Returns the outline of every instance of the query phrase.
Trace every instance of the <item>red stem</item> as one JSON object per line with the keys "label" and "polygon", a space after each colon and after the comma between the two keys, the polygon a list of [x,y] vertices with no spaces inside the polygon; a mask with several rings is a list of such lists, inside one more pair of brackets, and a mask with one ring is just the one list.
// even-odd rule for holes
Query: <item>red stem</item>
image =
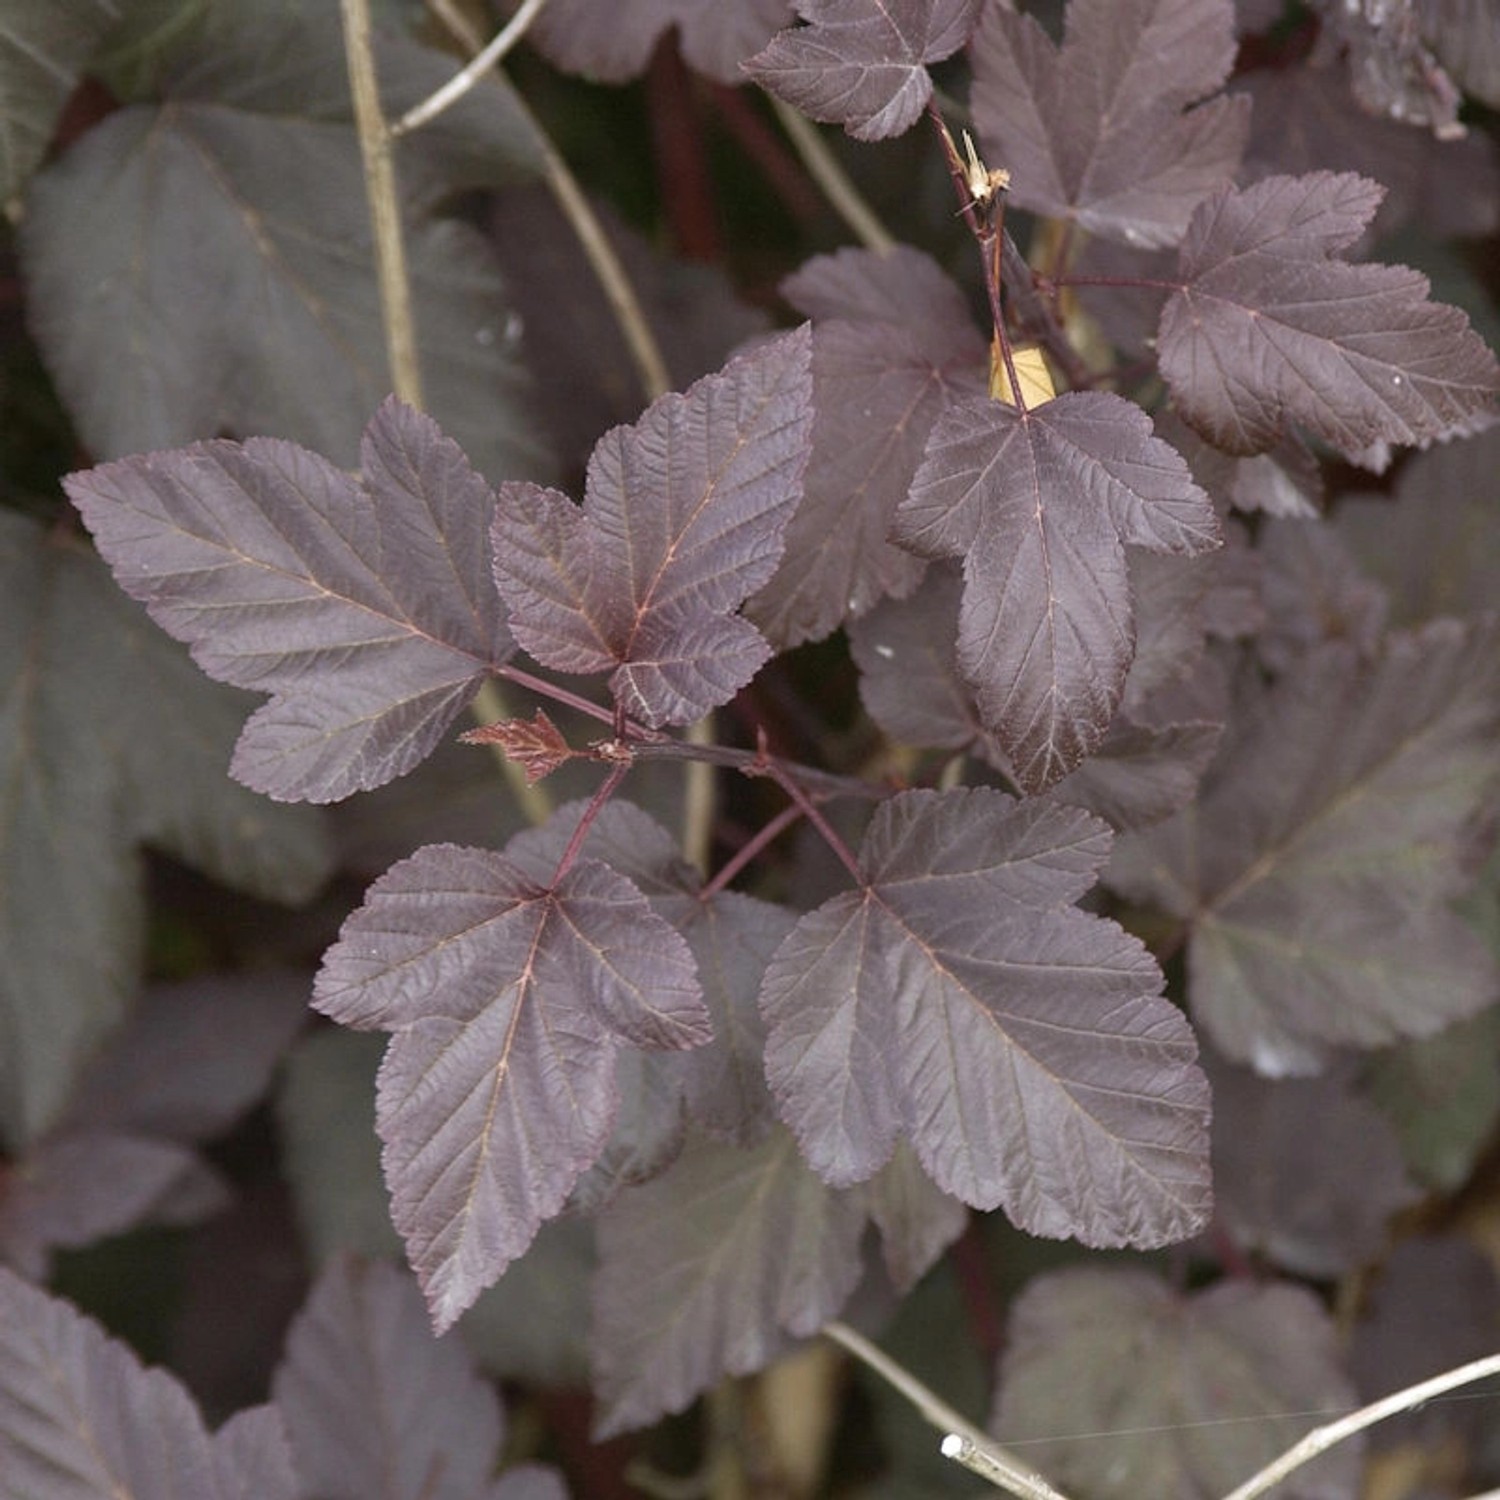
{"label": "red stem", "polygon": [[576,861],[593,823],[610,799],[629,771],[629,762],[622,761],[614,764],[590,801],[560,859],[551,883],[554,888],[568,872]]}
{"label": "red stem", "polygon": [[767,757],[763,762],[764,774],[769,775],[792,799],[828,844],[859,886],[866,886],[865,878],[854,856],[839,834],[824,817],[814,802],[786,769]]}
{"label": "red stem", "polygon": [[702,119],[693,95],[693,81],[676,47],[675,31],[668,31],[654,53],[646,79],[646,98],[653,141],[659,198],[665,209],[676,250],[686,258],[708,262],[721,262],[724,250],[714,189],[703,145]]}
{"label": "red stem", "polygon": [[805,227],[821,222],[826,211],[821,196],[811,182],[797,157],[783,145],[782,140],[748,98],[745,90],[714,82],[710,87],[710,97],[725,128],[748,158],[755,164],[789,214]]}
{"label": "red stem", "polygon": [[971,1215],[963,1233],[949,1250],[949,1259],[954,1271],[966,1312],[966,1324],[983,1363],[987,1378],[993,1380],[999,1356],[1004,1344],[1004,1322],[991,1275],[979,1217]]}
{"label": "red stem", "polygon": [[727,887],[743,868],[788,827],[803,815],[801,808],[794,803],[785,808],[756,832],[715,874],[698,892],[698,900],[705,902]]}

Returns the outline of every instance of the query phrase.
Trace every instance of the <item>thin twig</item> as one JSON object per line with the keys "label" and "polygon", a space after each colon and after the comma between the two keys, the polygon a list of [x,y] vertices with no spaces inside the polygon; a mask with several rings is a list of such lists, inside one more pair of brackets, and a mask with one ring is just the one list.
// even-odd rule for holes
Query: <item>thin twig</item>
{"label": "thin twig", "polygon": [[1314,1430],[1230,1494],[1224,1500],[1250,1500],[1270,1489],[1296,1470],[1356,1433],[1390,1417],[1412,1409],[1455,1388],[1500,1372],[1500,1353],[1475,1361],[1389,1395],[1347,1416]]}
{"label": "thin twig", "polygon": [[[683,855],[688,862],[704,876],[708,872],[717,807],[717,780],[714,767],[706,761],[692,761],[687,764],[684,778],[683,829]],[[686,737],[688,743],[703,746],[714,744],[714,716],[710,712],[690,725]]]}
{"label": "thin twig", "polygon": [[885,254],[895,248],[896,240],[885,228],[853,183],[834,153],[812,123],[792,107],[773,97],[772,103],[781,124],[808,170],[835,209],[867,248]]}
{"label": "thin twig", "polygon": [[381,108],[375,65],[372,27],[368,0],[340,0],[345,49],[371,219],[374,251],[392,388],[398,397],[415,408],[424,405],[400,210],[394,168],[392,135]]}
{"label": "thin twig", "polygon": [[1023,1500],[1065,1500],[1064,1496],[1041,1475],[999,1445],[868,1340],[840,1321],[827,1323],[822,1331],[874,1370],[913,1405],[932,1426],[946,1435],[940,1451],[945,1455]]}
{"label": "thin twig", "polygon": [[521,39],[547,0],[525,0],[508,23],[461,71],[427,98],[407,111],[391,128],[392,135],[398,137],[429,122],[470,92],[491,68],[495,66]]}

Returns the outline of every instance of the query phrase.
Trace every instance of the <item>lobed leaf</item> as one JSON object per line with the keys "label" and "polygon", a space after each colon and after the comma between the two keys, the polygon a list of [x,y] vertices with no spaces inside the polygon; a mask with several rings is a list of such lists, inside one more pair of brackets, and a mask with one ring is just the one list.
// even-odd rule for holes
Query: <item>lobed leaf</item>
{"label": "lobed leaf", "polygon": [[[1317,1298],[1298,1286],[1227,1281],[1195,1295],[1180,1295],[1146,1272],[1073,1269],[1033,1278],[1013,1306],[991,1428],[1003,1442],[1026,1440],[1028,1457],[1064,1490],[1105,1500],[1133,1500],[1144,1495],[1223,1495],[1288,1449],[1327,1413],[1355,1405],[1353,1387],[1342,1371],[1333,1323]],[[1296,1475],[1288,1492],[1315,1500],[1351,1500],[1358,1491],[1361,1453],[1357,1442],[1342,1444]]]}
{"label": "lobed leaf", "polygon": [[831,1188],[810,1171],[787,1131],[777,1126],[749,1150],[696,1137],[665,1175],[621,1195],[600,1219],[600,1268],[594,1284],[592,1358],[601,1437],[681,1409],[724,1376],[761,1370],[785,1349],[791,1336],[809,1336],[842,1309],[865,1269],[860,1245],[869,1222],[879,1229],[886,1268],[899,1292],[905,1293],[962,1231],[967,1218],[964,1208],[938,1190],[903,1148],[871,1183],[850,1191]]}
{"label": "lobed leaf", "polygon": [[1142,247],[1168,246],[1179,241],[1198,202],[1234,175],[1249,129],[1249,106],[1245,100],[1220,98],[1187,108],[1217,91],[1229,76],[1235,57],[1234,8],[1230,0],[1071,0],[1062,47],[1055,46],[1035,18],[999,5],[987,6],[972,46],[974,118],[991,162],[1011,171],[1011,197],[1018,205],[1054,217],[1071,219],[1093,233]]}
{"label": "lobed leaf", "polygon": [[749,614],[774,643],[785,646],[821,638],[887,596],[907,596],[922,576],[923,563],[888,540],[896,509],[910,487],[934,421],[955,393],[979,394],[985,389],[987,354],[960,290],[928,256],[899,245],[885,255],[850,249],[809,261],[782,284],[783,296],[813,321],[813,395],[815,415],[804,497],[788,527],[785,552],[774,576],[749,603]]}
{"label": "lobed leaf", "polygon": [[[127,73],[148,75],[157,97],[116,108],[40,171],[31,184],[20,245],[35,336],[87,450],[105,460],[221,435],[276,434],[352,467],[366,420],[391,387],[357,134],[353,123],[337,6],[287,6],[270,10],[191,6],[171,27],[141,25]],[[540,171],[537,132],[506,86],[494,79],[403,147],[407,250],[428,406],[484,473],[543,476],[551,466],[528,406],[515,326],[493,255],[472,225],[438,215],[458,190]],[[382,99],[396,115],[451,74],[449,57],[388,37],[381,49]]]}
{"label": "lobed leaf", "polygon": [[745,64],[745,70],[764,87],[815,120],[840,123],[858,140],[873,141],[899,135],[917,121],[931,98],[932,83],[924,65],[941,61],[966,45],[979,14],[980,0],[793,0],[805,26],[782,31],[763,50]]}
{"label": "lobed leaf", "polygon": [[1214,1104],[1213,1170],[1217,1220],[1239,1248],[1289,1274],[1312,1280],[1333,1281],[1379,1261],[1389,1242],[1394,1214],[1413,1206],[1422,1194],[1405,1170],[1396,1133],[1374,1104],[1355,1089],[1346,1067],[1316,1078],[1268,1080],[1208,1058]]}
{"label": "lobed leaf", "polygon": [[596,860],[581,860],[551,885],[540,884],[502,853],[431,845],[391,869],[374,884],[325,957],[315,988],[315,1006],[345,1025],[394,1032],[379,1076],[377,1114],[393,1216],[441,1332],[527,1247],[542,1222],[556,1213],[609,1140],[619,1104],[616,1064],[622,1044],[668,1049],[695,1046],[709,1039],[708,1020],[688,947],[627,878]]}
{"label": "lobed leaf", "polygon": [[245,726],[230,769],[242,782],[281,800],[333,801],[398,777],[424,758],[513,646],[486,563],[493,494],[435,422],[390,398],[366,429],[359,478],[291,443],[270,439],[200,444],[178,451],[133,457],[69,476],[64,483],[124,589],[146,604],[157,624],[192,647],[197,664],[213,678],[273,695]]}
{"label": "lobed leaf", "polygon": [[61,1131],[10,1162],[0,1182],[0,1260],[32,1280],[45,1281],[50,1273],[53,1250],[77,1249],[145,1225],[192,1225],[227,1207],[231,1198],[222,1179],[187,1145],[126,1132],[98,1129]]}
{"label": "lobed leaf", "polygon": [[1390,495],[1346,496],[1330,520],[1330,526],[1370,576],[1380,582],[1390,596],[1394,622],[1411,627],[1441,616],[1471,616],[1493,609],[1500,590],[1500,432],[1500,425],[1472,439],[1442,444],[1410,457],[1397,473]]}
{"label": "lobed leaf", "polygon": [[1193,1060],[1196,1048],[1180,1012],[1159,997],[1162,977],[1144,948],[1112,923],[1072,908],[1106,855],[1109,837],[1104,825],[1076,808],[1016,803],[999,792],[901,793],[877,809],[860,854],[863,884],[803,917],[771,962],[761,995],[768,1026],[766,1072],[779,1108],[815,1171],[835,1187],[872,1177],[904,1136],[938,1186],[977,1208],[1001,1207],[1031,1233],[1104,1244],[1159,1244],[1196,1232],[1207,1211],[1207,1087]]}
{"label": "lobed leaf", "polygon": [[[673,1127],[678,1127],[678,1099],[694,1121],[719,1138],[747,1146],[763,1137],[774,1116],[763,1072],[764,1028],[757,1001],[766,965],[797,919],[787,908],[730,890],[704,898],[700,873],[683,858],[674,836],[639,808],[617,796],[598,814],[589,831],[589,852],[638,885],[654,911],[684,937],[693,955],[714,1035],[705,1044],[686,1051],[654,1055],[649,1059],[672,1083]],[[508,847],[508,855],[535,880],[545,881],[570,839],[587,804],[578,802],[561,805],[543,828],[519,834]]]}
{"label": "lobed leaf", "polygon": [[120,1019],[138,986],[144,927],[138,845],[149,842],[207,875],[268,900],[297,901],[310,897],[329,870],[326,833],[307,808],[272,807],[222,775],[245,707],[239,695],[210,682],[112,584],[104,567],[79,541],[7,511],[0,513],[0,595],[7,605],[0,623],[0,777],[8,791],[0,806],[0,1135],[13,1150],[35,1140],[64,1114],[85,1065]]}
{"label": "lobed leaf", "polygon": [[1135,643],[1124,543],[1186,556],[1218,546],[1218,519],[1178,453],[1152,435],[1150,420],[1139,408],[1111,394],[1074,392],[1024,412],[989,399],[955,398],[936,422],[910,492],[897,511],[893,538],[924,557],[962,557],[965,583],[957,643],[959,670],[973,691],[982,720],[1002,744],[1022,788],[1039,793],[1076,767],[1101,742],[1120,702]]}
{"label": "lobed leaf", "polygon": [[1316,1072],[1335,1047],[1380,1047],[1402,1037],[1428,1035],[1492,1002],[1498,989],[1494,962],[1447,904],[1467,883],[1468,838],[1475,819],[1492,804],[1497,779],[1493,749],[1500,722],[1500,641],[1492,618],[1467,627],[1445,620],[1415,634],[1391,636],[1380,656],[1363,662],[1347,643],[1325,644],[1294,665],[1257,708],[1230,725],[1225,748],[1191,814],[1119,841],[1107,880],[1119,891],[1162,906],[1189,928],[1189,998],[1194,1016],[1228,1057],[1269,1074]]}
{"label": "lobed leaf", "polygon": [[1160,367],[1182,416],[1217,447],[1242,456],[1271,449],[1293,423],[1356,460],[1381,444],[1417,444],[1474,430],[1492,415],[1500,388],[1500,365],[1459,309],[1427,301],[1428,280],[1406,267],[1343,262],[1335,257],[1360,237],[1383,196],[1378,185],[1352,174],[1316,172],[1297,177],[1271,176],[1245,190],[1225,188],[1196,210],[1180,251],[1178,286],[1162,310],[1159,328]]}
{"label": "lobed leaf", "polygon": [[691,1143],[668,1173],[622,1196],[600,1219],[600,1265],[594,1291],[593,1384],[601,1405],[596,1434],[603,1437],[681,1409],[723,1374],[745,1374],[762,1368],[787,1346],[788,1334],[810,1335],[839,1311],[861,1275],[859,1248],[867,1217],[859,1194],[830,1191],[802,1160],[790,1135],[780,1128],[746,1151],[704,1139]]}
{"label": "lobed leaf", "polygon": [[751,624],[733,613],[775,570],[791,515],[800,499],[812,427],[811,335],[804,326],[730,362],[723,371],[655,402],[637,424],[608,432],[594,450],[582,509],[557,491],[517,481],[502,485],[493,528],[495,582],[510,608],[516,640],[537,660],[562,672],[612,672],[611,687],[622,709],[652,725],[688,722],[733,696],[770,656],[770,646]]}
{"label": "lobed leaf", "polygon": [[10,1500],[46,1495],[49,1500],[117,1500],[123,1496],[191,1495],[201,1500],[293,1500],[299,1495],[286,1442],[277,1414],[264,1408],[244,1413],[212,1435],[190,1396],[172,1374],[143,1366],[133,1352],[67,1305],[0,1268],[0,1493]]}
{"label": "lobed leaf", "polygon": [[[1010,776],[1012,767],[1005,751],[983,724],[971,690],[961,677],[954,652],[963,583],[956,563],[932,567],[909,600],[886,600],[849,628],[850,649],[860,673],[860,693],[867,712],[890,737],[901,744],[963,750]],[[1202,721],[1148,726],[1131,722],[1120,713],[1093,754],[1051,790],[1056,799],[1097,813],[1117,829],[1143,826],[1161,820],[1189,802],[1218,742],[1219,725]],[[1131,570],[1137,605],[1146,604],[1148,642],[1152,637],[1161,592],[1141,587],[1140,569]],[[1174,643],[1173,665],[1202,640],[1202,627],[1195,617]],[[1128,692],[1145,663],[1138,651],[1127,686]]]}
{"label": "lobed leaf", "polygon": [[683,57],[695,69],[729,86],[744,82],[741,65],[791,19],[790,0],[738,0],[733,4],[705,4],[700,0],[552,0],[537,16],[527,36],[560,67],[597,81],[619,83],[641,75],[662,35],[675,26]]}
{"label": "lobed leaf", "polygon": [[287,1334],[284,1357],[273,1379],[272,1395],[287,1431],[303,1493],[327,1500],[469,1500],[482,1494],[495,1465],[504,1433],[504,1416],[494,1388],[476,1373],[466,1350],[456,1339],[434,1340],[418,1293],[407,1274],[386,1263],[363,1264],[344,1256],[324,1270]]}

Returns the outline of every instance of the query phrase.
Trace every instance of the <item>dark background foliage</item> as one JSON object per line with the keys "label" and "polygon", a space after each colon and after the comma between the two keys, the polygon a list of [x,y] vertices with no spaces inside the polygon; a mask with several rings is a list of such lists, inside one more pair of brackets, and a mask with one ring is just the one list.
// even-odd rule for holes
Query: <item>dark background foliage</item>
{"label": "dark background foliage", "polygon": [[[549,0],[504,70],[396,148],[426,412],[395,402],[338,7],[309,0],[0,0],[0,1197],[0,1500],[119,1496],[934,1496],[977,1491],[893,1390],[815,1336],[833,1318],[855,1325],[1074,1497],[1223,1495],[1325,1416],[1500,1346],[1500,616],[1500,315],[1500,16],[1491,0],[1410,0],[1388,6],[1207,0]],[[1291,1482],[1298,1496],[1460,1495],[1500,1485],[1500,1399],[1481,1386],[1342,1446]],[[387,0],[375,7],[387,115],[425,98],[515,6]],[[645,371],[554,193],[569,161],[659,345],[662,373]],[[1012,384],[1029,345],[1055,393]]]}

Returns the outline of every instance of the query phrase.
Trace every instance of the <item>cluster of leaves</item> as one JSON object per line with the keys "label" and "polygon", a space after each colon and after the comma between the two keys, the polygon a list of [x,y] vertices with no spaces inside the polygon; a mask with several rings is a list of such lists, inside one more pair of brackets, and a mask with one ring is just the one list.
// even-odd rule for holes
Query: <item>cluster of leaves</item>
{"label": "cluster of leaves", "polygon": [[[524,1465],[494,1480],[502,1413],[452,1342],[432,1342],[405,1277],[336,1254],[403,1252],[439,1334],[460,1320],[493,1372],[593,1389],[597,1436],[647,1426],[838,1318],[916,1306],[956,1240],[1018,1257],[1023,1236],[1138,1252],[1185,1244],[1217,1284],[1189,1293],[1146,1268],[1075,1264],[1034,1277],[1014,1303],[991,1425],[1083,1495],[1223,1491],[1308,1424],[1291,1417],[1225,1433],[1216,1418],[1324,1410],[1391,1376],[1389,1326],[1438,1264],[1495,1303],[1488,1267],[1451,1235],[1407,1242],[1348,1345],[1306,1282],[1352,1277],[1378,1260],[1394,1213],[1468,1185],[1500,1115],[1500,874],[1491,855],[1500,787],[1500,618],[1492,610],[1500,369],[1484,333],[1371,243],[1402,228],[1492,238],[1500,228],[1500,167],[1481,129],[1459,139],[1458,100],[1500,101],[1483,7],[1407,5],[1389,25],[1215,0],[1068,0],[1054,27],[996,0],[550,0],[530,39],[561,70],[671,89],[674,44],[734,121],[747,83],[863,142],[924,139],[908,244],[835,249],[787,266],[776,332],[708,274],[666,269],[616,231],[683,390],[633,404],[611,346],[566,336],[608,318],[528,188],[553,151],[517,95],[492,80],[400,153],[430,416],[383,395],[387,377],[341,41],[328,7],[25,6],[24,46],[6,53],[5,193],[23,194],[18,269],[36,341],[91,466],[63,483],[99,557],[64,513],[0,512],[0,745],[7,762],[0,843],[0,1256],[34,1280],[64,1251],[142,1224],[196,1224],[231,1196],[202,1150],[275,1086],[281,1155],[307,1251],[330,1264],[289,1337],[270,1401],[211,1435],[185,1391],[16,1276],[0,1281],[0,1494],[79,1493],[558,1495],[558,1477]],[[335,868],[370,882],[353,910],[330,894],[279,941],[225,939],[247,971],[134,997],[145,941],[142,846],[251,895],[304,905]],[[442,78],[448,61],[391,30],[381,80],[392,116]],[[714,771],[722,800],[704,868],[683,856],[687,766]],[[112,106],[44,166],[59,107],[85,69]],[[967,83],[973,174],[936,124],[933,66]],[[496,747],[553,797],[524,796],[456,732],[476,704],[495,721],[463,737]],[[1306,1494],[1352,1496],[1361,1464],[1352,1446],[1307,1472]],[[1474,1320],[1448,1309],[1413,1363],[1465,1354]],[[1014,376],[1022,345],[1039,346],[1062,393],[1035,400]],[[1488,304],[1459,261],[1433,261],[1477,318]],[[1108,1426],[1137,1433],[1109,1451],[1063,1434]],[[316,979],[262,968],[316,956]]]}

